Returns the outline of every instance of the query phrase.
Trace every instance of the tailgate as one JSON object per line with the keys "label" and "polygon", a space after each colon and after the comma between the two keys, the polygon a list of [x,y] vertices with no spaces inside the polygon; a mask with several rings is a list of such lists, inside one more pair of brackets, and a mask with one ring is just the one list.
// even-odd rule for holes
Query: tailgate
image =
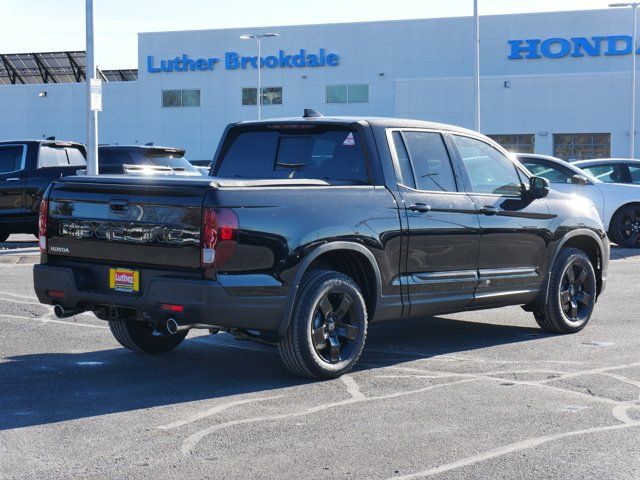
{"label": "tailgate", "polygon": [[210,182],[203,178],[199,181],[153,180],[122,177],[115,179],[107,177],[88,177],[55,182],[49,197],[48,246],[48,255],[96,261],[109,264],[134,266],[145,265],[157,265],[195,269],[200,267],[200,238],[202,205],[205,192],[211,188]]}

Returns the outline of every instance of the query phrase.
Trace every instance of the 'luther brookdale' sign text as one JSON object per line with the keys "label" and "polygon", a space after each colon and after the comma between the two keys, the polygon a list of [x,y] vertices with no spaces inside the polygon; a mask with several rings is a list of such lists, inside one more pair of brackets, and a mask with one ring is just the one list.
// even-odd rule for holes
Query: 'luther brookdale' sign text
{"label": "'luther brookdale' sign text", "polygon": [[[272,69],[281,68],[328,67],[334,67],[339,65],[340,57],[334,53],[329,53],[322,47],[319,51],[311,52],[301,49],[295,53],[288,53],[284,50],[279,50],[277,55],[270,55],[259,58],[260,68],[268,68]],[[147,56],[147,69],[148,73],[199,71],[212,71],[222,61],[220,57],[192,58],[188,54],[183,54],[174,58],[156,61],[152,55]],[[258,56],[242,56],[235,52],[225,52],[224,57],[224,69],[231,70],[253,68],[258,69]]]}
{"label": "'luther brookdale' sign text", "polygon": [[[632,51],[632,37],[628,35],[611,35],[607,36],[577,37],[568,38],[554,37],[543,40],[539,39],[509,40],[510,52],[508,59],[529,59],[550,58],[554,59],[566,57],[584,57],[629,55]],[[636,53],[640,53],[640,48]]]}

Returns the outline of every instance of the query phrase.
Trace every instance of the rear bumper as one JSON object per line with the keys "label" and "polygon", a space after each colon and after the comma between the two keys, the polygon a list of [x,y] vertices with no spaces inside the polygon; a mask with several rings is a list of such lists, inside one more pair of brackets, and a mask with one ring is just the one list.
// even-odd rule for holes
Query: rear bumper
{"label": "rear bumper", "polygon": [[[83,281],[82,274],[68,267],[45,265],[34,265],[34,284],[35,292],[40,302],[46,304],[59,304],[69,310],[87,310],[91,311],[100,306],[115,307],[135,310],[138,318],[165,319],[174,317],[179,324],[206,324],[214,326],[265,331],[276,331],[282,319],[288,299],[270,276],[270,281],[259,276],[250,276],[242,282],[237,278],[219,281],[204,279],[194,279],[164,275],[145,275],[145,270],[141,272],[141,294],[126,294],[102,290],[86,290],[79,288]],[[180,313],[168,312],[161,309],[163,303],[182,305],[185,311]],[[48,295],[49,290],[64,291],[64,298],[55,298]]]}

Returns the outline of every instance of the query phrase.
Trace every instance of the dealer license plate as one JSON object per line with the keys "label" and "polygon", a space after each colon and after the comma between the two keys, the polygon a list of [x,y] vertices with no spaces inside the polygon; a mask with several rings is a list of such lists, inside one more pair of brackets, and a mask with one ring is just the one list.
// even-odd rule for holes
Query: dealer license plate
{"label": "dealer license plate", "polygon": [[120,292],[133,293],[138,293],[140,290],[140,275],[139,271],[125,268],[109,268],[109,285],[110,289]]}

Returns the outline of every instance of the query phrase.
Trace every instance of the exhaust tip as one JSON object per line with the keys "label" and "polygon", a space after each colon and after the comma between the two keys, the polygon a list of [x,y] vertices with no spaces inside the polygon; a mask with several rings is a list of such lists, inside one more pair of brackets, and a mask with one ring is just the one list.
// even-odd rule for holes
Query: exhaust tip
{"label": "exhaust tip", "polygon": [[166,323],[166,327],[167,331],[171,334],[176,334],[178,331],[179,327],[175,319],[171,318],[169,319],[168,319]]}
{"label": "exhaust tip", "polygon": [[59,304],[56,304],[54,307],[54,313],[56,316],[56,317],[60,319],[65,318],[65,311],[63,307]]}

